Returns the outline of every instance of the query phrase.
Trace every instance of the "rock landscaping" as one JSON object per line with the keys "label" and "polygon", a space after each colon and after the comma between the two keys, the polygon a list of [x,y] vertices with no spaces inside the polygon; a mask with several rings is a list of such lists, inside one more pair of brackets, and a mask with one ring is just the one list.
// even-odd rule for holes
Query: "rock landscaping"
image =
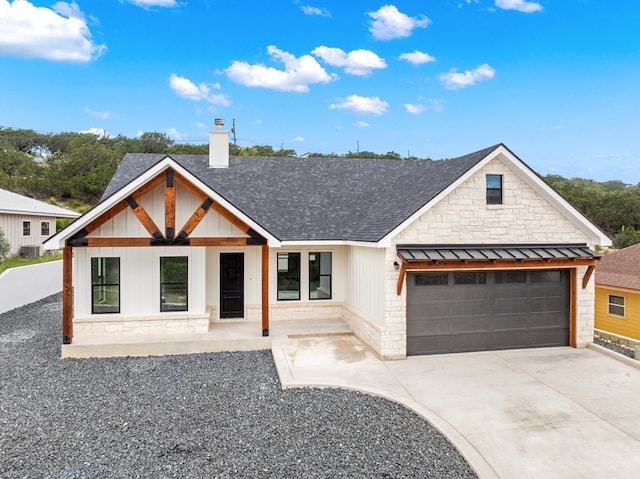
{"label": "rock landscaping", "polygon": [[0,315],[0,476],[4,478],[44,477],[49,478],[285,478],[477,478],[460,454],[436,429],[406,407],[378,397],[337,389],[281,389],[270,351],[218,353],[144,358],[60,359],[61,315],[60,295]]}

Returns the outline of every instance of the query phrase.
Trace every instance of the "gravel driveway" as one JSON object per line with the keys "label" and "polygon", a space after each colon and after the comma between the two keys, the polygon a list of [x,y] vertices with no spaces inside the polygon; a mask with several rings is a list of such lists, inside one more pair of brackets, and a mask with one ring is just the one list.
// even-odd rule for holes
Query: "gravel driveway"
{"label": "gravel driveway", "polygon": [[436,430],[409,409],[384,399],[338,389],[281,389],[270,351],[204,354],[145,358],[59,359],[61,311],[59,294],[0,316],[0,478],[90,478],[238,477],[461,478],[476,477],[457,450]]}

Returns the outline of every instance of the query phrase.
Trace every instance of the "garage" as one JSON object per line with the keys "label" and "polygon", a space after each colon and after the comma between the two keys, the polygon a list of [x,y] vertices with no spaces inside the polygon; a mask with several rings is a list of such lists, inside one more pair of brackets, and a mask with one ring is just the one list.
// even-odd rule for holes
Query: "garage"
{"label": "garage", "polygon": [[484,245],[463,247],[425,246],[398,246],[398,255],[402,260],[402,269],[406,278],[407,355],[417,355],[559,346],[571,345],[571,311],[572,271],[575,267],[592,262],[597,255],[584,245],[538,245],[490,246]]}
{"label": "garage", "polygon": [[507,270],[502,271],[462,271],[414,273],[408,275],[407,306],[407,355],[414,355],[569,345],[569,270]]}

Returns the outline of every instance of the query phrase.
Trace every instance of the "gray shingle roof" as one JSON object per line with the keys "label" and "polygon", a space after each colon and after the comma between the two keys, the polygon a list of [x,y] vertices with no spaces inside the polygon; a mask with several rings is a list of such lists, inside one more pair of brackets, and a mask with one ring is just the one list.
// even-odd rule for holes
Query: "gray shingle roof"
{"label": "gray shingle roof", "polygon": [[[208,155],[168,155],[175,161],[281,241],[328,240],[378,241],[418,210],[499,146],[495,145],[455,159],[434,161],[418,160],[378,160],[337,158],[333,159],[274,157],[230,157],[229,168],[208,168]],[[163,154],[127,154],[104,193],[103,200],[113,194],[167,156]]]}

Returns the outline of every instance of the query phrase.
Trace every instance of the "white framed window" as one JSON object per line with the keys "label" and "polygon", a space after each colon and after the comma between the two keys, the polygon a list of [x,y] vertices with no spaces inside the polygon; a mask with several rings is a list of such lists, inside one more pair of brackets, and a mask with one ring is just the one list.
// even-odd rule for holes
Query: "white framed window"
{"label": "white framed window", "polygon": [[625,297],[617,295],[610,294],[608,297],[608,313],[613,316],[625,317]]}
{"label": "white framed window", "polygon": [[22,224],[23,236],[27,237],[30,236],[31,236],[31,221],[23,221]]}
{"label": "white framed window", "polygon": [[45,221],[41,222],[41,236],[49,236],[50,234],[50,223],[48,222],[43,222]]}

